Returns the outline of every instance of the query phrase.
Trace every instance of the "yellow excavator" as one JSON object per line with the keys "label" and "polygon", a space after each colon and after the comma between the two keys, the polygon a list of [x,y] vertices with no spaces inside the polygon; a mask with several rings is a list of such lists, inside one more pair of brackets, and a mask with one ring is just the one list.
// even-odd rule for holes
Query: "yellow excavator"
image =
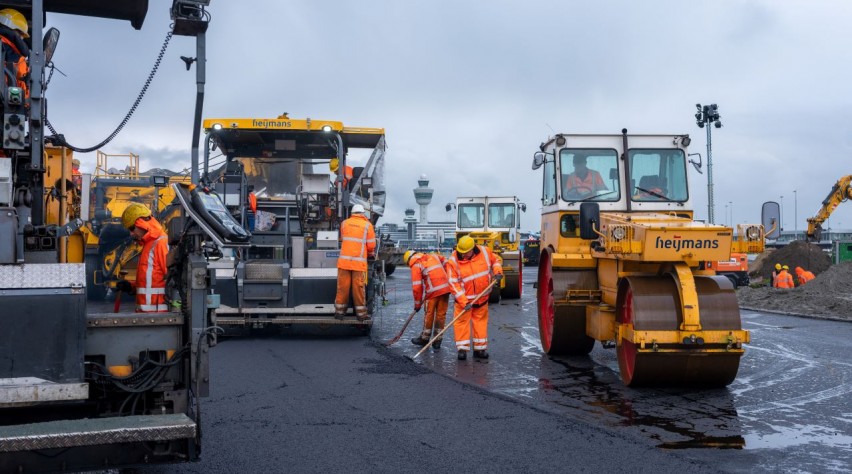
{"label": "yellow excavator", "polygon": [[821,207],[815,216],[807,219],[808,225],[806,236],[808,242],[817,242],[821,240],[822,227],[821,226],[824,221],[828,219],[840,203],[852,198],[852,175],[847,175],[840,178],[833,186],[827,197],[823,201]]}
{"label": "yellow excavator", "polygon": [[[695,220],[687,180],[688,135],[628,135],[624,129],[621,134],[599,135],[558,134],[541,145],[533,160],[533,169],[543,168],[541,243],[537,285],[539,330],[543,350],[549,354],[585,355],[600,340],[604,347],[616,349],[621,378],[626,385],[699,386],[726,386],[735,379],[745,343],[751,342],[749,332],[742,328],[736,294],[731,281],[707,266],[707,262],[729,260],[732,251],[757,252],[763,249],[765,224],[739,224],[736,234],[730,227]],[[763,205],[763,222],[778,223],[780,212],[777,202]]]}

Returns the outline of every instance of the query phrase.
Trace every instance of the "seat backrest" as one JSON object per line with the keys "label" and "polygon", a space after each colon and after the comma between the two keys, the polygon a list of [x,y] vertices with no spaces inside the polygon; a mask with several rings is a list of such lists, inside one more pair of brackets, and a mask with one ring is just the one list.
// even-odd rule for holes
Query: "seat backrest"
{"label": "seat backrest", "polygon": [[641,178],[639,183],[639,187],[646,190],[650,190],[656,188],[660,188],[660,180],[658,176],[654,175],[648,175]]}

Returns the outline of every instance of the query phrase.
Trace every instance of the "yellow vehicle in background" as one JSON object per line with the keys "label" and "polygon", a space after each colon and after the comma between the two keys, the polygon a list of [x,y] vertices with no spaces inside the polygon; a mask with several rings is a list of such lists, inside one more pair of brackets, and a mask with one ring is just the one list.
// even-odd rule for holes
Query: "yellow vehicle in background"
{"label": "yellow vehicle in background", "polygon": [[520,225],[520,212],[525,212],[527,206],[514,196],[484,197],[458,197],[456,202],[447,204],[446,209],[449,213],[454,207],[457,212],[455,236],[456,240],[468,234],[477,244],[491,248],[493,252],[501,257],[504,276],[499,291],[492,291],[489,302],[499,302],[501,297],[511,299],[521,298],[522,286],[523,259],[521,258],[519,233]]}
{"label": "yellow vehicle in background", "polygon": [[687,181],[687,135],[628,135],[625,129],[621,135],[579,135],[559,134],[542,144],[533,161],[533,169],[543,168],[541,247],[537,286],[539,328],[542,347],[549,354],[588,354],[596,341],[616,349],[621,378],[626,385],[681,385],[726,386],[734,380],[750,333],[742,328],[736,294],[731,281],[707,267],[706,262],[729,260],[732,250],[757,253],[763,249],[765,223],[776,223],[780,214],[777,202],[763,205],[763,224],[739,224],[736,237],[733,228],[695,221]]}
{"label": "yellow vehicle in background", "polygon": [[118,280],[125,279],[134,280],[137,258],[142,248],[130,238],[129,232],[121,225],[121,217],[126,207],[133,203],[141,203],[150,208],[153,214],[166,230],[175,195],[170,183],[190,183],[189,175],[157,168],[144,173],[139,172],[139,154],[108,154],[98,151],[96,169],[93,175],[83,177],[82,188],[86,190],[82,213],[87,224],[80,230],[84,240],[88,298],[94,300],[103,299],[107,292]]}

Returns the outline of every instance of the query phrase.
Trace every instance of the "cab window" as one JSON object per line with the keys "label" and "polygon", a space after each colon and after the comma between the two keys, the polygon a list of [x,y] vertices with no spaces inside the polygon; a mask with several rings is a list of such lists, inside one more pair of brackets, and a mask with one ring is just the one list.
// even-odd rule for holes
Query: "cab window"
{"label": "cab window", "polygon": [[460,204],[458,207],[458,222],[457,224],[459,228],[481,228],[485,227],[485,218],[484,214],[485,208],[484,204]]}
{"label": "cab window", "polygon": [[634,149],[629,151],[631,182],[631,200],[638,202],[685,201],[688,197],[687,178],[683,151],[679,149]]}
{"label": "cab window", "polygon": [[581,201],[619,201],[620,193],[617,152],[612,149],[573,149],[567,148],[560,151],[560,166],[561,174],[560,181],[562,188],[561,196],[563,200],[572,202]]}
{"label": "cab window", "polygon": [[515,224],[515,205],[511,203],[501,203],[497,204],[488,204],[488,226],[498,228],[512,228]]}

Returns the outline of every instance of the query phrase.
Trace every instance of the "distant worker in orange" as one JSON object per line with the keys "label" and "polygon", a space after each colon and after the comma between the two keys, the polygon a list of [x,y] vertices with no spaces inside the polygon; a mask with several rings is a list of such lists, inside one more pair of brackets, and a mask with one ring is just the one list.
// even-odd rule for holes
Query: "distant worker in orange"
{"label": "distant worker in orange", "polygon": [[[410,268],[415,311],[420,310],[425,300],[426,308],[423,328],[421,334],[411,340],[413,344],[420,346],[427,344],[432,337],[433,331],[436,336],[444,329],[448,307],[449,297],[453,290],[449,282],[449,278],[444,267],[443,256],[434,253],[426,254],[409,250],[404,254],[403,259]],[[432,345],[432,349],[438,351],[441,346],[442,339],[436,339]]]}
{"label": "distant worker in orange", "polygon": [[800,286],[801,286],[814,279],[815,275],[811,271],[805,270],[802,267],[798,266],[795,269],[796,276]]}
{"label": "distant worker in orange", "polygon": [[[346,165],[344,169],[343,182],[343,187],[348,189],[350,181],[353,177],[354,170],[352,166]],[[329,167],[330,171],[336,175],[339,169],[339,158],[332,158],[329,163]]]}
{"label": "distant worker in orange", "polygon": [[82,188],[82,175],[80,169],[81,164],[80,160],[75,158],[76,159],[72,159],[72,181],[78,190]]}
{"label": "distant worker in orange", "polygon": [[476,245],[474,239],[466,235],[459,239],[455,250],[448,260],[446,267],[455,296],[454,317],[459,315],[463,310],[468,309],[466,313],[457,319],[453,327],[458,355],[458,360],[465,360],[470,349],[470,327],[472,321],[474,358],[488,359],[488,337],[487,333],[488,315],[488,293],[475,301],[469,300],[485,290],[492,280],[496,281],[497,292],[503,276],[502,262],[499,256],[495,255],[488,247]]}
{"label": "distant worker in orange", "polygon": [[573,156],[574,172],[567,176],[564,187],[563,192],[566,199],[582,199],[591,196],[600,191],[608,189],[598,171],[587,168],[587,158],[585,155],[577,154]]}
{"label": "distant worker in orange", "polygon": [[135,285],[126,280],[119,281],[116,285],[116,289],[127,294],[136,294],[136,312],[168,312],[166,297],[167,256],[169,249],[167,236],[159,222],[152,216],[149,207],[139,203],[131,203],[122,214],[122,225],[130,231],[131,237],[142,245],[142,249],[137,266]]}
{"label": "distant worker in orange", "polygon": [[777,275],[774,282],[774,288],[780,288],[787,289],[794,288],[794,284],[792,276],[788,273],[789,268],[787,265],[783,265],[781,271]]}
{"label": "distant worker in orange", "polygon": [[776,263],[774,268],[775,268],[771,276],[771,286],[775,287],[775,282],[777,278],[777,275],[781,272],[782,268],[782,266],[780,263]]}
{"label": "distant worker in orange", "polygon": [[337,264],[338,270],[337,291],[335,301],[335,318],[342,320],[349,305],[349,296],[351,291],[354,302],[355,315],[360,322],[369,319],[366,303],[366,286],[368,266],[368,257],[374,257],[376,246],[375,232],[372,224],[364,214],[365,210],[363,206],[359,204],[352,205],[351,217],[343,221],[340,227],[340,237],[342,242]]}

